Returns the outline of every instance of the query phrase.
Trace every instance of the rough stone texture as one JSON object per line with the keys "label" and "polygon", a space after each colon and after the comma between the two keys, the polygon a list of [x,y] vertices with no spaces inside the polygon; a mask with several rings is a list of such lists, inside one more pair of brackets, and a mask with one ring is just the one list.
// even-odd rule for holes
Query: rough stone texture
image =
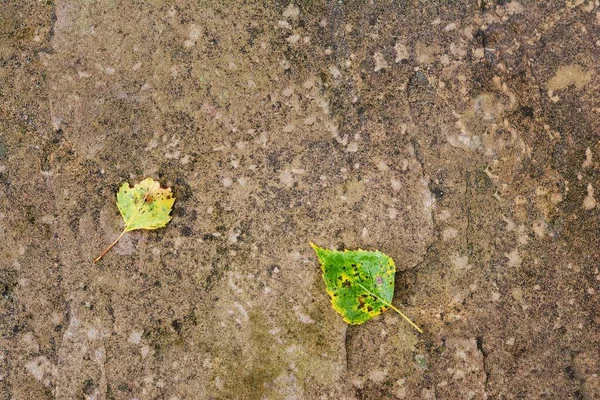
{"label": "rough stone texture", "polygon": [[[0,398],[5,399],[562,399],[600,398],[600,273],[598,204],[600,135],[600,5],[593,1],[346,1],[250,2],[194,1],[8,1],[0,3]],[[421,336],[391,311],[361,326],[347,326],[331,309],[309,241],[332,248],[377,248],[393,257],[398,267],[395,303],[426,331]],[[130,233],[97,265],[90,262],[123,228],[113,197],[122,181],[137,182],[148,175],[171,187],[177,198],[171,223],[162,230]]]}

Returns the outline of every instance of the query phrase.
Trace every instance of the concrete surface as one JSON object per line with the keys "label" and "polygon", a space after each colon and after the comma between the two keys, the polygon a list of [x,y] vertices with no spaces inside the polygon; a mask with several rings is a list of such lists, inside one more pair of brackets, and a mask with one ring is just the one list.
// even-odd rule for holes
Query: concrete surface
{"label": "concrete surface", "polygon": [[[600,399],[600,272],[598,191],[600,187],[600,4],[592,0],[540,1],[506,0],[302,1],[294,2],[9,0],[0,4],[0,399]],[[379,249],[394,258],[398,267],[395,304],[426,331],[422,336],[391,311],[361,326],[347,326],[331,308],[309,240],[326,247]],[[149,176],[172,188],[177,199],[172,221],[164,230],[131,232],[97,265],[90,263],[123,228],[113,197],[121,182],[135,183]]]}

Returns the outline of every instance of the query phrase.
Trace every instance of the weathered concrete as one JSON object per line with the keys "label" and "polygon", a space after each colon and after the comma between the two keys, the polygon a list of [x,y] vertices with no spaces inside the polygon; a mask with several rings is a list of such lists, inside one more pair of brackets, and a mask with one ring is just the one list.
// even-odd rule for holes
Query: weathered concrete
{"label": "weathered concrete", "polygon": [[[0,399],[327,399],[600,398],[600,341],[598,223],[600,104],[600,6],[592,1],[429,1],[224,3],[217,2],[62,1],[0,4],[0,289]],[[421,336],[391,311],[361,326],[347,327],[330,306],[309,241],[332,248],[377,248],[395,258],[398,269],[395,303],[426,331]],[[163,230],[131,233],[97,265],[90,262],[123,228],[113,197],[122,181],[137,182],[148,175],[173,188],[176,198],[173,221]]]}

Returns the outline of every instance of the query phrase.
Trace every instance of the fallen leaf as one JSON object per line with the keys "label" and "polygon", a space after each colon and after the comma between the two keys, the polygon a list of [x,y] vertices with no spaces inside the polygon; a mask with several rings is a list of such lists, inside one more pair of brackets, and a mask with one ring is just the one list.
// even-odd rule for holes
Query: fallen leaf
{"label": "fallen leaf", "polygon": [[116,240],[99,256],[93,261],[96,263],[117,243],[126,232],[139,229],[157,229],[165,226],[171,219],[170,213],[175,199],[172,194],[170,188],[160,188],[160,184],[151,178],[147,178],[132,188],[126,182],[121,186],[117,194],[117,205],[122,217],[124,221],[124,229]]}
{"label": "fallen leaf", "polygon": [[392,304],[395,281],[395,264],[390,257],[378,251],[367,251],[363,250],[349,251],[338,251],[321,248],[311,243],[312,247],[320,261],[326,286],[326,290],[330,297],[333,309],[343,317],[344,321],[350,324],[361,324],[391,308],[400,315],[422,334],[422,330]]}

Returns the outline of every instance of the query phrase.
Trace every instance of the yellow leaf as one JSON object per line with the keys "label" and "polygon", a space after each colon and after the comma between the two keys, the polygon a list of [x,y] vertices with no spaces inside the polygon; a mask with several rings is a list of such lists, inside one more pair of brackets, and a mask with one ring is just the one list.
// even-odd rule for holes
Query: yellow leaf
{"label": "yellow leaf", "polygon": [[116,240],[99,256],[93,262],[99,261],[120,239],[126,232],[139,229],[155,229],[163,227],[171,220],[170,213],[175,199],[172,194],[170,188],[160,188],[160,184],[151,178],[147,178],[132,188],[131,188],[127,182],[122,185],[117,194],[117,205],[124,221],[124,229]]}

